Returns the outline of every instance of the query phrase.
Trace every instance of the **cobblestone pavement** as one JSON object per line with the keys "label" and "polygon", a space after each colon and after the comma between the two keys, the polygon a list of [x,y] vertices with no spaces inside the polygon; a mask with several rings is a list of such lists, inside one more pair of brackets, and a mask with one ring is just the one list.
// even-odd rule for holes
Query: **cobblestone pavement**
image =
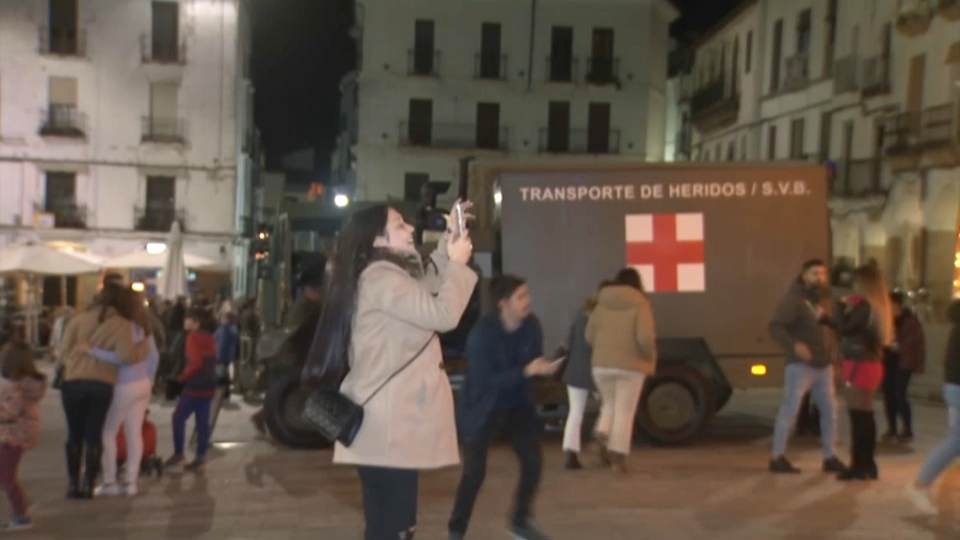
{"label": "cobblestone pavement", "polygon": [[[816,440],[795,440],[789,455],[807,472],[796,476],[774,476],[766,473],[771,426],[779,395],[773,392],[738,393],[700,442],[688,448],[671,449],[639,446],[631,458],[633,473],[620,478],[605,470],[563,471],[558,437],[550,437],[545,444],[545,475],[537,506],[539,524],[557,539],[833,539],[960,539],[960,468],[949,472],[940,490],[941,517],[920,518],[902,498],[902,488],[943,433],[946,412],[938,406],[916,406],[917,442],[910,446],[885,446],[880,449],[881,480],[874,483],[842,484],[819,472],[820,458]],[[353,469],[331,466],[329,452],[279,450],[258,436],[247,420],[252,409],[245,405],[223,412],[215,434],[210,466],[204,476],[185,475],[141,480],[141,496],[131,499],[64,500],[63,425],[58,393],[53,390],[44,402],[42,445],[27,455],[20,473],[33,505],[36,528],[17,535],[23,538],[195,539],[358,539],[362,528],[359,485]],[[509,538],[503,529],[518,468],[507,446],[492,451],[488,475],[476,509],[470,538]],[[459,469],[424,474],[421,480],[418,539],[443,539]],[[151,417],[158,423],[164,457],[170,450],[169,419],[173,405],[153,404]]]}

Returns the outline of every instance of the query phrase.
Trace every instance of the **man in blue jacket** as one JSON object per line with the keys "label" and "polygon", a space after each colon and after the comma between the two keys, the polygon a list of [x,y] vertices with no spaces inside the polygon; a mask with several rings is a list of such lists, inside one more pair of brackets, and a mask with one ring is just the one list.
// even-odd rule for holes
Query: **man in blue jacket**
{"label": "man in blue jacket", "polygon": [[463,448],[463,470],[448,528],[451,540],[463,539],[475,501],[485,477],[487,456],[490,444],[499,433],[504,432],[510,440],[520,462],[520,478],[515,498],[513,518],[510,527],[515,539],[538,540],[548,538],[530,523],[531,505],[541,477],[542,459],[539,436],[539,422],[532,394],[532,377],[552,374],[560,367],[543,356],[543,336],[539,321],[530,312],[530,295],[525,280],[516,276],[506,275],[494,280],[490,288],[499,312],[479,320],[467,338],[467,368],[461,400],[460,431]]}

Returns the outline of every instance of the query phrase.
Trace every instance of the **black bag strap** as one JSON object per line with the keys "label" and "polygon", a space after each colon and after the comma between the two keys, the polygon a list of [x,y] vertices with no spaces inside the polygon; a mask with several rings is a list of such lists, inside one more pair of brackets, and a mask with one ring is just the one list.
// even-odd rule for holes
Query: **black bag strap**
{"label": "black bag strap", "polygon": [[379,385],[377,387],[360,405],[364,406],[378,393],[383,389],[386,384],[390,382],[393,378],[403,371],[415,361],[426,349],[436,337],[436,333],[430,335],[430,337],[418,351],[406,362]]}

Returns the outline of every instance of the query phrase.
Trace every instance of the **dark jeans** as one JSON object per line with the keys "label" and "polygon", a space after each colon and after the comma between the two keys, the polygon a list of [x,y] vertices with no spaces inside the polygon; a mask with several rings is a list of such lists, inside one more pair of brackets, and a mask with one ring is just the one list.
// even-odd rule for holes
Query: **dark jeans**
{"label": "dark jeans", "polygon": [[8,497],[14,516],[18,518],[27,518],[27,507],[25,495],[18,477],[18,471],[23,451],[22,447],[3,444],[0,447],[0,489],[4,490]]}
{"label": "dark jeans", "polygon": [[412,539],[415,533],[417,517],[418,470],[362,466],[357,466],[358,472],[361,480],[365,521],[364,540],[381,540]]}
{"label": "dark jeans", "polygon": [[912,372],[898,367],[898,357],[888,354],[885,359],[883,389],[888,430],[893,434],[897,434],[897,421],[898,417],[902,418],[905,433],[912,433],[912,413],[907,394]]}
{"label": "dark jeans", "polygon": [[466,532],[476,499],[485,478],[488,450],[495,437],[502,432],[507,435],[520,462],[520,478],[515,495],[513,519],[513,525],[524,525],[531,513],[532,502],[540,481],[542,470],[542,456],[540,444],[539,423],[535,410],[532,406],[509,411],[495,411],[477,437],[463,445],[463,472],[456,495],[453,511],[448,526],[450,532],[462,534]]}
{"label": "dark jeans", "polygon": [[209,443],[211,434],[210,429],[211,406],[213,398],[205,396],[201,397],[197,396],[181,395],[172,416],[175,455],[184,456],[185,430],[186,423],[190,416],[194,415],[197,434],[197,458],[204,459]]}
{"label": "dark jeans", "polygon": [[102,443],[102,433],[105,420],[112,401],[113,393],[113,385],[105,382],[93,380],[72,380],[64,382],[61,388],[61,398],[67,422],[68,432],[68,444],[80,446],[85,443],[89,447],[99,447]]}

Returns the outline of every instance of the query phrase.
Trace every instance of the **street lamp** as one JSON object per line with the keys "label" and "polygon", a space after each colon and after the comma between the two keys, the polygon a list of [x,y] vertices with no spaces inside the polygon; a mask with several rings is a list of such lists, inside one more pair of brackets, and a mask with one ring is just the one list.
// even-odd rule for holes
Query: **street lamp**
{"label": "street lamp", "polygon": [[162,242],[149,242],[146,246],[146,252],[152,255],[156,255],[162,253],[166,250],[166,244]]}
{"label": "street lamp", "polygon": [[347,206],[350,202],[348,196],[344,194],[337,194],[334,198],[334,203],[338,208],[342,208]]}

